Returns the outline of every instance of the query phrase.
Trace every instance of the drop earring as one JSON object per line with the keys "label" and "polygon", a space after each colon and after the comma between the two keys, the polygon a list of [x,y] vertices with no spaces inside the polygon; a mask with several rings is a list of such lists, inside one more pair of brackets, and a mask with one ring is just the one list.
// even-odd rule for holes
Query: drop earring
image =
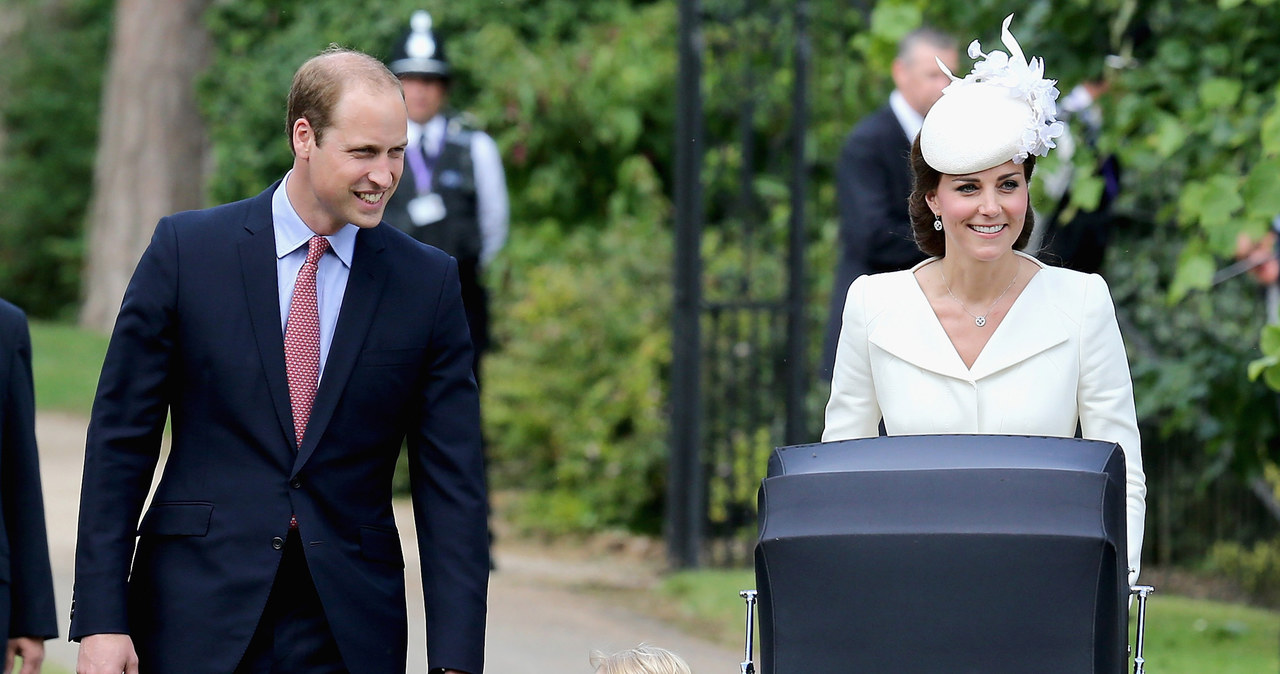
{"label": "drop earring", "polygon": [[937,231],[942,231],[943,226],[940,214],[935,214],[935,220],[933,224],[933,228]]}

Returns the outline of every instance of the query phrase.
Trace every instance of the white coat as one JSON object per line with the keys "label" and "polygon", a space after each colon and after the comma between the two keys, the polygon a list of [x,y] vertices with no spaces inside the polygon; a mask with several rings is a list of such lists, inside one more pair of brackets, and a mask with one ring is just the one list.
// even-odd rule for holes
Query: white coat
{"label": "white coat", "polygon": [[1041,267],[1015,301],[970,368],[964,365],[913,274],[933,258],[910,270],[859,277],[851,286],[846,298],[822,440],[827,441],[876,436],[882,418],[888,435],[973,433],[1074,437],[1078,422],[1084,438],[1115,442],[1123,448],[1126,464],[1129,582],[1136,582],[1144,527],[1146,487],[1128,363],[1107,285],[1100,276],[1037,264]]}

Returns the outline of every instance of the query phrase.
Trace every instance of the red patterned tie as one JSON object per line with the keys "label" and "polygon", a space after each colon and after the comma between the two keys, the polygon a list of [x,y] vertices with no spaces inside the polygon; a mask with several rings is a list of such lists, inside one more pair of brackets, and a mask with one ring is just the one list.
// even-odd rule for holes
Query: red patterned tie
{"label": "red patterned tie", "polygon": [[317,305],[316,274],[319,260],[329,249],[329,241],[321,236],[313,236],[309,241],[308,255],[297,276],[290,305],[284,340],[285,355],[289,388],[297,443],[301,447],[315,397],[320,367],[319,319]]}

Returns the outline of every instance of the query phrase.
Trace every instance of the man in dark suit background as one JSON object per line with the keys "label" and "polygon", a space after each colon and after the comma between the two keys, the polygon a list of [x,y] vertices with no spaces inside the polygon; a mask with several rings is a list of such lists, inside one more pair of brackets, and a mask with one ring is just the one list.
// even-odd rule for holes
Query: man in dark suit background
{"label": "man in dark suit background", "polygon": [[831,298],[820,376],[830,381],[846,294],[851,283],[861,275],[905,269],[924,259],[911,234],[907,203],[912,187],[908,156],[925,116],[950,81],[934,60],[941,59],[953,73],[958,70],[958,55],[954,38],[926,26],[910,33],[901,40],[891,69],[895,86],[888,103],[859,122],[845,140],[837,166],[837,204],[840,218],[839,254]]}
{"label": "man in dark suit background", "polygon": [[44,640],[57,636],[53,586],[47,539],[35,433],[31,343],[26,319],[21,309],[0,299],[0,633],[7,637],[5,673],[11,670],[17,656],[24,662],[19,674],[37,674],[40,670],[44,655]]}
{"label": "man in dark suit background", "polygon": [[[486,506],[472,350],[454,260],[381,222],[385,204],[402,175],[407,123],[401,83],[380,62],[362,53],[332,48],[301,66],[290,89],[287,122],[295,163],[284,179],[253,199],[162,219],[130,282],[106,356],[87,438],[70,636],[81,641],[78,671],[88,674],[131,672],[343,672],[377,674],[404,670],[407,640],[404,562],[390,500],[393,469],[406,436],[427,616],[428,663],[433,671],[481,673],[488,572]],[[172,448],[146,514],[141,513],[158,460],[166,416],[171,420]]]}

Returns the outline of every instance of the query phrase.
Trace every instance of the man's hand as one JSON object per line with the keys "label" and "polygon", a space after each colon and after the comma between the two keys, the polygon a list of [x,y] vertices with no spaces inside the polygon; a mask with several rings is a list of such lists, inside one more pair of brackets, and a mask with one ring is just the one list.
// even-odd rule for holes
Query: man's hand
{"label": "man's hand", "polygon": [[[44,657],[44,640],[27,637],[18,637],[8,639],[3,674],[39,674]],[[17,672],[13,669],[15,662],[15,657],[21,657],[23,662],[21,670]]]}
{"label": "man's hand", "polygon": [[1249,273],[1259,283],[1264,285],[1274,283],[1280,280],[1280,262],[1276,258],[1276,232],[1268,231],[1260,239],[1256,240],[1243,233],[1238,235],[1236,245],[1236,259],[1251,261],[1255,266],[1249,269]]}
{"label": "man's hand", "polygon": [[138,658],[130,636],[126,634],[93,634],[85,637],[81,640],[76,671],[80,674],[138,674]]}

